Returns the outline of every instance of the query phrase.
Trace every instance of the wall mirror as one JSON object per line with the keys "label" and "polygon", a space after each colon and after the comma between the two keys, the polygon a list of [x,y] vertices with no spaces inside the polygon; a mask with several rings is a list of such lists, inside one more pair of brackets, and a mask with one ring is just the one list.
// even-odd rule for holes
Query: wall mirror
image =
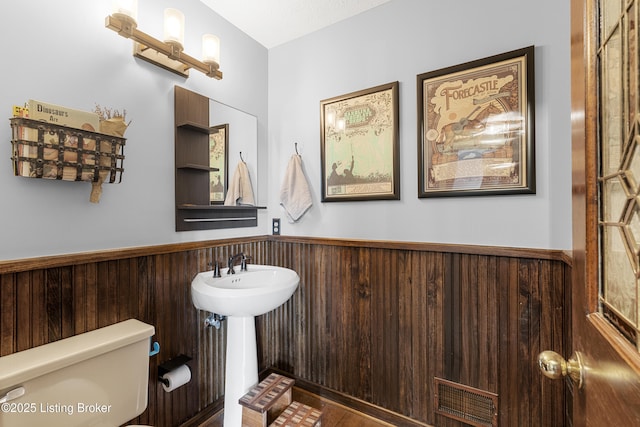
{"label": "wall mirror", "polygon": [[211,173],[210,188],[210,199],[212,205],[222,205],[230,181],[239,162],[244,161],[248,169],[254,194],[254,200],[258,201],[258,184],[257,179],[258,175],[257,140],[257,117],[241,110],[210,98],[209,103],[209,124],[212,130],[210,136],[211,154],[211,166],[221,170]]}
{"label": "wall mirror", "polygon": [[[258,197],[257,176],[258,171],[257,162],[257,117],[178,86],[174,86],[175,116],[175,183],[176,231],[204,230],[222,228],[252,227],[257,226],[257,206],[248,204],[251,200],[238,200],[242,204],[235,206],[224,205],[225,188],[218,188],[226,183],[233,190],[233,180],[234,172],[239,163],[245,165],[253,188],[254,203]],[[214,146],[215,155],[211,154],[211,146],[218,143],[217,138],[223,142]]]}

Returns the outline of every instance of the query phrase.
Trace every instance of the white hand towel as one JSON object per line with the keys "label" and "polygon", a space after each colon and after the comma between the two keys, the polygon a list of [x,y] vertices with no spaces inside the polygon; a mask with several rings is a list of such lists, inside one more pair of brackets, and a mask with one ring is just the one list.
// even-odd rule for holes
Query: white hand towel
{"label": "white hand towel", "polygon": [[289,161],[280,192],[281,204],[292,222],[297,222],[312,205],[312,200],[309,185],[302,169],[302,161],[301,156],[294,154]]}
{"label": "white hand towel", "polygon": [[247,205],[255,205],[254,195],[248,169],[245,162],[240,161],[237,166],[231,179],[225,200],[224,205],[228,206]]}

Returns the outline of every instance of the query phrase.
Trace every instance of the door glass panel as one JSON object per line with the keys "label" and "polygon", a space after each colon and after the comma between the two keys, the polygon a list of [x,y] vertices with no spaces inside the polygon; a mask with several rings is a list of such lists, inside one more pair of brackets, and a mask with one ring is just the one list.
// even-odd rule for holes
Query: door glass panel
{"label": "door glass panel", "polygon": [[626,52],[624,56],[627,60],[629,64],[624,68],[629,71],[627,74],[627,84],[628,88],[627,95],[627,101],[628,109],[627,120],[628,126],[632,126],[638,113],[637,105],[638,101],[638,73],[633,71],[638,69],[638,65],[637,14],[637,5],[635,2],[631,4],[626,13],[624,21],[625,25],[624,32],[626,35]]}
{"label": "door glass panel", "polygon": [[602,0],[600,5],[601,19],[601,33],[604,37],[608,36],[613,28],[617,23],[621,13],[622,5],[622,0]]}
{"label": "door glass panel", "polygon": [[619,227],[607,227],[604,232],[604,253],[605,257],[604,262],[604,279],[607,284],[603,298],[605,302],[631,325],[636,325],[636,300],[635,296],[636,280],[636,275],[632,266],[632,261],[627,255],[623,235]]}
{"label": "door glass panel", "polygon": [[601,313],[633,343],[638,347],[640,332],[640,302],[638,296],[640,288],[640,174],[640,147],[638,143],[638,47],[636,25],[639,0],[599,0],[600,26],[598,57],[600,121],[599,146],[599,200],[600,204],[599,235],[601,248],[599,300]]}
{"label": "door glass panel", "polygon": [[640,148],[638,144],[637,138],[634,136],[636,132],[633,132],[631,138],[630,137],[632,146],[628,149],[633,150],[629,157],[628,161],[626,165],[625,175],[630,187],[630,191],[634,194],[638,194],[640,186]]}
{"label": "door glass panel", "polygon": [[638,260],[638,256],[640,253],[640,207],[637,199],[630,203],[630,216],[625,230],[628,234],[628,241],[632,244],[631,248],[636,259],[635,259],[634,263],[637,270],[639,264]]}
{"label": "door glass panel", "polygon": [[603,225],[608,224],[619,225],[622,219],[624,207],[627,199],[620,180],[616,177],[606,180],[602,185],[602,217]]}
{"label": "door glass panel", "polygon": [[602,161],[603,172],[604,176],[617,172],[620,168],[622,148],[622,108],[623,94],[621,90],[621,48],[620,32],[616,30],[603,50],[601,62],[602,95],[601,99],[602,111]]}

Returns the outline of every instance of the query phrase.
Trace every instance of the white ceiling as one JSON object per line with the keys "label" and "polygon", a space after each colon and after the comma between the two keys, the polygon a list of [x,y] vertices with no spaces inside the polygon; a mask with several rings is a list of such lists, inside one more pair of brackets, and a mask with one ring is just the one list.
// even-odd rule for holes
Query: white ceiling
{"label": "white ceiling", "polygon": [[276,46],[320,29],[385,3],[391,0],[200,0],[206,5],[234,25],[267,48]]}

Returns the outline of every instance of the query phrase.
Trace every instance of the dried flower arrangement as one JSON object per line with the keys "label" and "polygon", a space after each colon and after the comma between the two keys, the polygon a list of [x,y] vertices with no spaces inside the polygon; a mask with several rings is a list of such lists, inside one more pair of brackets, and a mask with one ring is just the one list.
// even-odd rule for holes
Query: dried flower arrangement
{"label": "dried flower arrangement", "polygon": [[[93,112],[98,115],[100,122],[100,132],[109,135],[120,137],[124,137],[124,133],[131,122],[125,122],[126,116],[126,110],[122,110],[121,114],[119,110],[112,110],[111,108],[103,107],[97,104]],[[90,197],[91,203],[98,203],[102,193],[102,186],[107,174],[106,172],[100,172],[100,176],[98,182],[92,182],[92,191]],[[100,151],[110,152],[112,148],[109,143],[101,142]],[[110,161],[109,158],[101,159],[101,164],[104,159],[104,165],[108,166]],[[119,144],[117,144],[115,151],[119,152],[121,148]]]}
{"label": "dried flower arrangement", "polygon": [[114,110],[107,107],[103,107],[98,104],[97,103],[94,111],[98,116],[100,120],[100,132],[111,135],[122,137],[124,137],[124,133],[131,122],[126,123],[126,110],[122,110],[121,114],[119,110]]}

